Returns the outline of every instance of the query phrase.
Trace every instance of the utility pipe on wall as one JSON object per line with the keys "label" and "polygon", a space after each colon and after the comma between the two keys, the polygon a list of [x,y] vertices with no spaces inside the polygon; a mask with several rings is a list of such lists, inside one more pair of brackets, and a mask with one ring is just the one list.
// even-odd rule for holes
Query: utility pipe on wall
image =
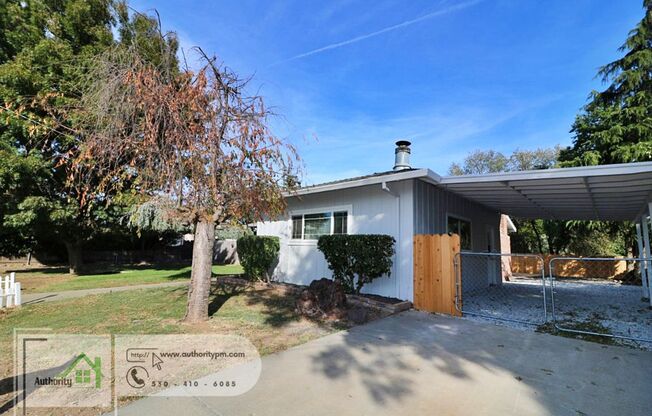
{"label": "utility pipe on wall", "polygon": [[400,253],[402,248],[401,245],[402,241],[401,236],[401,228],[400,223],[401,219],[400,210],[400,194],[394,192],[388,187],[387,182],[383,181],[381,185],[382,190],[395,197],[396,203],[396,213],[397,211],[396,220],[396,233],[398,246],[396,250],[396,266],[395,270],[396,286],[396,297],[400,299],[404,299],[401,293],[401,288],[400,275],[399,271],[401,266],[400,261]]}

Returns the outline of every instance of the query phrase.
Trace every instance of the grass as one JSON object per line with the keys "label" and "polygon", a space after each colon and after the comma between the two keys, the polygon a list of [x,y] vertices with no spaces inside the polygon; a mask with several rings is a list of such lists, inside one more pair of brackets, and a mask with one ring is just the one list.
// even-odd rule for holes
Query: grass
{"label": "grass", "polygon": [[[288,348],[342,329],[333,324],[319,323],[303,319],[295,311],[295,297],[272,289],[254,291],[237,288],[220,289],[211,295],[209,311],[211,316],[208,321],[197,324],[187,324],[180,321],[184,315],[188,290],[184,287],[164,287],[166,288],[143,289],[88,296],[81,298],[24,306],[20,308],[0,312],[0,380],[11,381],[13,328],[50,328],[56,333],[105,334],[150,334],[191,333],[232,334],[246,337],[257,347],[262,356]],[[11,393],[0,386],[0,406],[11,398]]]}
{"label": "grass", "polygon": [[[16,280],[21,282],[23,293],[37,293],[113,287],[146,284],[162,283],[185,280],[190,277],[190,266],[163,265],[158,267],[154,266],[131,266],[77,276],[69,276],[67,268],[44,268],[16,271]],[[241,265],[221,265],[213,267],[213,275],[227,275],[242,274]]]}
{"label": "grass", "polygon": [[[581,333],[557,330],[555,327],[554,323],[546,323],[538,327],[537,330],[539,332],[552,334],[568,338],[578,339],[608,345],[624,345],[617,339],[612,337]],[[585,321],[575,321],[567,320],[559,322],[560,326],[569,330],[592,332],[598,334],[610,335],[611,333],[609,329],[600,323],[597,319],[593,318]]]}

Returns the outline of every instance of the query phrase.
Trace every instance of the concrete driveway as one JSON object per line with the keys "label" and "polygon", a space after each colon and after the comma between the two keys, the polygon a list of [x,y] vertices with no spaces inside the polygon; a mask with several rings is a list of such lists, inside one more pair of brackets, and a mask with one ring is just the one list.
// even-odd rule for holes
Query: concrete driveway
{"label": "concrete driveway", "polygon": [[652,352],[602,345],[465,320],[409,311],[398,315],[328,336],[264,358],[261,377],[257,385],[245,395],[231,398],[169,398],[151,397],[137,401],[119,410],[119,415],[298,415],[514,415],[652,415]]}

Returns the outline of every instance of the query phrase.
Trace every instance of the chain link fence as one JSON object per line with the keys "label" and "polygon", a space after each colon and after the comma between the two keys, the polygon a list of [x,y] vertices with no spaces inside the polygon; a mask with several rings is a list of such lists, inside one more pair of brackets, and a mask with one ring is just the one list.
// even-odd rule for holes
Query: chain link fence
{"label": "chain link fence", "polygon": [[462,252],[456,255],[454,261],[456,277],[456,297],[455,302],[457,310],[464,314],[531,325],[545,324],[548,310],[545,277],[544,260],[541,255]]}
{"label": "chain link fence", "polygon": [[[642,286],[641,271],[647,261],[636,258],[586,258],[558,257],[550,260],[549,265],[552,305],[552,319],[557,330],[592,336],[610,337],[636,341],[652,342],[652,309]],[[647,260],[649,267],[651,262]]]}

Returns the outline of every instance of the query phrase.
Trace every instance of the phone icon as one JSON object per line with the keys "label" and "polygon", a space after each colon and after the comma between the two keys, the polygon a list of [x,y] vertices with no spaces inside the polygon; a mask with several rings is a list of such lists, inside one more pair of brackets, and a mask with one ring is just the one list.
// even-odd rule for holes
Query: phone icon
{"label": "phone icon", "polygon": [[127,382],[131,387],[139,389],[144,387],[146,383],[145,379],[149,378],[148,371],[144,367],[140,366],[133,366],[127,371],[126,378]]}

